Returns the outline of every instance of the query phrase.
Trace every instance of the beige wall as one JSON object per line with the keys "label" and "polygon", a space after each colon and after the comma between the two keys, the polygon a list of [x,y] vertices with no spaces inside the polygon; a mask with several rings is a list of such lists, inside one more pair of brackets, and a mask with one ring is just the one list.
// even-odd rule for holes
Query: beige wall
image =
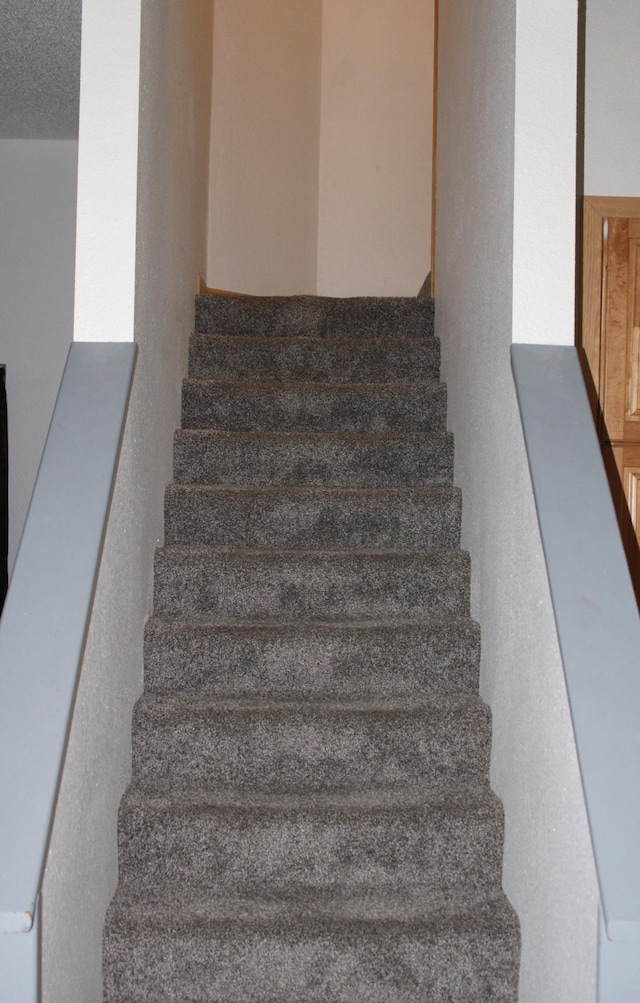
{"label": "beige wall", "polygon": [[320,43],[322,0],[215,0],[209,235],[207,277],[208,285],[260,294],[312,293],[316,287],[317,245],[320,76]]}
{"label": "beige wall", "polygon": [[215,0],[212,138],[207,282],[212,286],[257,293],[388,294],[416,295],[430,267],[431,167],[434,0],[248,0]]}
{"label": "beige wall", "polygon": [[318,262],[318,293],[333,295],[416,295],[430,267],[432,101],[433,75],[433,0],[324,0]]}

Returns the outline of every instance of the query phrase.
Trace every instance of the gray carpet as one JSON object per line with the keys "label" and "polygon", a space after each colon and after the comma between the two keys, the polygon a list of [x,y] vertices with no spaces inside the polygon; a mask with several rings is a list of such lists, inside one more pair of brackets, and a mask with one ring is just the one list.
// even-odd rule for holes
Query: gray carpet
{"label": "gray carpet", "polygon": [[107,917],[104,941],[105,1001],[116,1003],[512,1003],[517,999],[518,922],[501,890],[502,810],[489,788],[490,714],[478,696],[479,630],[469,617],[469,559],[459,547],[461,497],[452,483],[452,439],[446,432],[446,389],[439,381],[439,345],[433,334],[433,304],[430,300],[199,297],[183,400],[183,426],[175,438],[175,481],[165,493],[166,541],[157,554],[154,613],[145,634],[145,692],[134,712],[132,783],[122,802],[119,827],[120,883]]}

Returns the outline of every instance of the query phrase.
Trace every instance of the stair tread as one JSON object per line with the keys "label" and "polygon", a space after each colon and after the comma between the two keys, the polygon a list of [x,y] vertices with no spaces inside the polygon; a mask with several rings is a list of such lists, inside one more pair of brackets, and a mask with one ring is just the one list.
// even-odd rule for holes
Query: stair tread
{"label": "stair tread", "polygon": [[392,791],[387,799],[366,790],[349,796],[275,795],[265,791],[262,796],[242,797],[241,792],[229,792],[226,797],[202,789],[195,795],[151,796],[134,786],[122,804],[120,816],[121,880],[129,885],[181,888],[187,883],[210,896],[227,890],[237,895],[298,897],[305,888],[309,895],[337,889],[359,891],[422,887],[426,894],[472,887],[476,889],[500,886],[501,862],[495,839],[503,830],[502,808],[485,781],[482,786],[452,785],[451,797],[436,796],[416,787]]}
{"label": "stair tread", "polygon": [[326,338],[295,336],[285,337],[230,336],[200,334],[192,336],[189,346],[189,377],[204,379],[248,379],[252,377],[264,381],[296,380],[346,383],[431,380],[439,378],[440,346],[438,339],[412,338]]}
{"label": "stair tread", "polygon": [[358,431],[444,428],[446,420],[446,386],[436,381],[414,383],[344,383],[235,381],[186,379],[183,384],[182,407],[182,423],[184,427],[217,427],[248,431],[289,429]]}
{"label": "stair tread", "polygon": [[290,901],[262,902],[218,898],[215,907],[182,899],[162,909],[118,892],[107,915],[105,957],[109,962],[105,999],[144,1003],[150,999],[185,1000],[201,1003],[345,1003],[422,1003],[427,1000],[455,1003],[511,1003],[517,998],[517,918],[497,888],[493,895],[468,896],[466,901],[435,901],[428,907],[423,902],[408,910],[406,902],[372,895],[341,904],[332,901],[324,908],[294,905]]}
{"label": "stair tread", "polygon": [[266,487],[211,485],[170,485],[165,492],[165,543],[170,544],[200,544],[241,548],[254,547],[274,549],[303,547],[307,549],[366,549],[458,546],[460,533],[461,494],[453,485],[439,485],[422,488],[390,488]]}
{"label": "stair tread", "polygon": [[277,792],[309,792],[383,790],[424,782],[433,795],[446,790],[452,782],[484,783],[489,775],[490,713],[477,695],[418,702],[414,700],[273,701],[252,699],[227,700],[205,697],[144,694],[134,709],[133,774],[136,783],[164,794],[176,783],[184,789],[226,789]]}
{"label": "stair tread", "polygon": [[301,697],[363,695],[421,695],[445,692],[471,692],[477,695],[480,646],[478,625],[468,618],[425,618],[422,622],[378,620],[365,621],[277,620],[228,620],[205,615],[176,616],[155,614],[147,623],[145,634],[145,688],[150,692],[214,692],[224,696]]}
{"label": "stair tread", "polygon": [[215,612],[235,618],[275,619],[280,615],[288,621],[293,616],[326,620],[377,619],[382,615],[400,619],[419,619],[430,613],[465,615],[469,613],[469,555],[462,550],[435,548],[416,551],[333,549],[302,550],[244,549],[175,544],[156,551],[155,608],[157,612]]}
{"label": "stair tread", "polygon": [[174,438],[174,481],[180,483],[216,483],[273,486],[321,486],[366,487],[423,486],[433,484],[451,484],[453,479],[453,435],[443,430],[401,433],[365,431],[236,431],[212,428],[179,429]]}
{"label": "stair tread", "polygon": [[205,294],[196,297],[196,331],[233,334],[292,335],[304,333],[327,337],[343,335],[356,337],[362,332],[370,334],[374,329],[386,337],[407,334],[409,329],[419,337],[432,337],[433,331],[434,301],[402,297],[331,297],[305,296],[253,297],[213,296]]}

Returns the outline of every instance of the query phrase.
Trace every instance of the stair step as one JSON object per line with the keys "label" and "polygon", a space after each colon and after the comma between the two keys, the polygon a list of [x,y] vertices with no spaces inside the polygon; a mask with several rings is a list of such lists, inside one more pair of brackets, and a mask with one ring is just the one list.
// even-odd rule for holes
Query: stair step
{"label": "stair step", "polygon": [[433,483],[450,483],[453,475],[453,436],[444,432],[408,434],[384,433],[309,433],[273,432],[254,433],[188,429],[176,432],[174,450],[174,477],[178,483],[211,483],[254,486],[315,486],[365,488],[402,486],[421,487]]}
{"label": "stair step", "polygon": [[464,551],[435,549],[416,552],[222,550],[203,547],[170,546],[156,551],[154,613],[175,615],[214,614],[221,619],[282,619],[359,620],[388,619],[418,620],[429,616],[460,617],[469,616],[469,557]]}
{"label": "stair step", "polygon": [[231,547],[328,549],[333,548],[369,549],[415,549],[435,547],[452,548],[458,546],[460,533],[461,499],[459,489],[449,486],[436,486],[420,489],[378,489],[266,488],[178,485],[167,487],[165,502],[165,543],[170,544],[188,544]]}
{"label": "stair step", "polygon": [[354,902],[339,915],[333,902],[330,911],[290,903],[220,901],[213,913],[186,901],[184,910],[158,916],[141,901],[123,902],[119,892],[109,912],[105,945],[106,976],[105,1003],[146,1003],[150,1000],[198,1003],[357,1003],[488,1003],[513,1003],[517,995],[517,921],[503,898],[469,903],[465,908],[416,909],[412,918],[398,918],[408,909],[389,902],[381,895]]}
{"label": "stair step", "polygon": [[478,696],[479,630],[470,619],[470,557],[459,548],[461,494],[453,485],[453,439],[446,431],[446,387],[438,382],[439,344],[433,333],[433,302],[398,298],[242,297],[198,296],[188,378],[183,385],[182,428],[174,438],[175,480],[165,497],[165,546],[156,553],[154,613],[145,630],[145,692],[133,711],[132,782],[121,806],[119,830],[121,881],[107,916],[104,941],[105,1003],[487,1003],[516,1003],[518,984],[518,923],[501,889],[502,809],[489,787],[490,713]]}
{"label": "stair step", "polygon": [[478,625],[467,619],[390,624],[386,623],[341,624],[329,623],[220,623],[216,621],[155,616],[148,621],[145,636],[145,690],[150,693],[185,694],[190,693],[213,697],[329,698],[354,697],[414,697],[477,695],[480,645]]}
{"label": "stair step", "polygon": [[254,431],[345,432],[444,431],[446,423],[446,388],[439,383],[348,384],[234,382],[186,379],[183,385],[182,408],[182,424],[184,428],[216,428],[234,431]]}
{"label": "stair step", "polygon": [[403,381],[409,382],[439,380],[440,346],[436,338],[355,338],[277,337],[265,338],[234,336],[196,335],[190,341],[189,372],[190,378],[219,380],[302,381],[369,383]]}
{"label": "stair step", "polygon": [[405,796],[291,797],[218,798],[204,794],[149,798],[132,787],[121,808],[119,852],[121,880],[128,893],[154,895],[154,888],[171,897],[189,885],[201,896],[213,897],[231,893],[246,897],[301,896],[338,889],[355,894],[422,890],[427,901],[446,900],[466,892],[496,894],[500,891],[501,869],[502,809],[488,788],[485,793],[452,790],[445,801],[425,803],[423,792],[408,792]]}
{"label": "stair step", "polygon": [[433,335],[434,301],[424,299],[363,297],[333,298],[310,296],[276,297],[240,297],[204,294],[196,297],[195,326],[196,333],[224,335],[271,336],[360,337],[427,337]]}
{"label": "stair step", "polygon": [[136,787],[160,794],[172,791],[232,790],[276,793],[385,790],[422,783],[432,797],[446,797],[452,784],[485,784],[488,778],[490,738],[489,709],[477,698],[420,703],[412,699],[404,701],[319,702],[213,701],[143,695],[134,711],[133,774]]}

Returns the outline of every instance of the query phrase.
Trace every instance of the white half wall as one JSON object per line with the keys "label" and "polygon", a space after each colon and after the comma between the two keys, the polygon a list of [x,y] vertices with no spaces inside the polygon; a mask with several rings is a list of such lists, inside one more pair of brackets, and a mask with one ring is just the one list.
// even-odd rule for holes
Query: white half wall
{"label": "white half wall", "polygon": [[316,288],[318,213],[320,62],[322,0],[215,0],[209,237],[207,281],[210,286],[258,294],[314,293]]}
{"label": "white half wall", "polygon": [[640,37],[640,4],[635,0],[588,0],[586,16],[585,169],[584,189],[586,194],[598,196],[640,197],[640,101],[638,97],[640,86],[640,62],[638,58],[638,44]]}
{"label": "white half wall", "polygon": [[318,293],[325,295],[416,295],[430,269],[434,0],[323,0],[322,101],[320,132],[320,179],[318,245]]}
{"label": "white half wall", "polygon": [[[472,609],[482,628],[481,692],[493,713],[492,784],[505,808],[504,887],[520,918],[522,945],[519,1003],[595,1003],[597,889],[573,734],[510,363],[511,341],[573,340],[574,241],[568,238],[573,225],[576,79],[570,72],[576,49],[575,3],[535,2],[538,18],[527,0],[450,0],[440,5],[438,166],[437,170],[436,329],[442,341],[444,377],[449,389],[449,423],[456,440],[455,480],[463,490],[463,542],[472,558]],[[548,223],[559,239],[543,242],[541,236]],[[535,309],[530,319],[522,315],[527,299]],[[556,206],[557,216],[549,222],[544,208]],[[542,141],[553,155],[536,150]]]}
{"label": "white half wall", "polygon": [[7,365],[9,452],[9,569],[13,566],[72,335],[73,323],[76,184],[78,145],[76,141],[0,139],[0,362]]}
{"label": "white half wall", "polygon": [[[77,237],[88,257],[77,273],[77,292],[85,306],[77,317],[78,333],[87,334],[95,279],[87,264],[96,252],[115,263],[93,301],[102,338],[117,330],[138,342],[139,352],[132,398],[92,615],[42,895],[43,952],[42,965],[43,1003],[102,1003],[101,959],[104,915],[117,883],[116,827],[119,801],[130,776],[132,706],[141,692],[143,626],[151,608],[153,554],[162,537],[163,487],[171,479],[173,431],[179,423],[180,386],[186,367],[187,339],[192,330],[196,274],[205,270],[210,103],[212,12],[210,0],[129,0],[105,5],[102,0],[83,0],[83,25],[95,18],[109,40],[135,30],[119,53],[129,61],[117,69],[129,86],[139,72],[139,119],[137,94],[135,148],[109,162],[112,184],[105,192],[88,184],[84,189],[83,218]],[[110,129],[113,53],[106,44],[98,47],[92,30],[88,33],[91,58],[83,52],[83,83],[96,100],[94,121],[81,116],[80,144],[85,180],[101,176],[102,145],[82,131],[98,129],[103,116]],[[109,209],[110,198],[114,217],[133,208],[134,218],[113,229]],[[132,122],[124,116],[125,133]],[[89,195],[94,190],[95,214]],[[139,21],[131,13],[138,6]]]}
{"label": "white half wall", "polygon": [[141,0],[110,0],[109,4],[94,0],[83,0],[80,89],[76,280],[74,341],[132,341],[134,334],[138,114],[140,74],[140,30]]}
{"label": "white half wall", "polygon": [[513,342],[574,345],[575,338],[575,300],[577,89],[577,0],[516,0],[515,120],[514,155]]}

